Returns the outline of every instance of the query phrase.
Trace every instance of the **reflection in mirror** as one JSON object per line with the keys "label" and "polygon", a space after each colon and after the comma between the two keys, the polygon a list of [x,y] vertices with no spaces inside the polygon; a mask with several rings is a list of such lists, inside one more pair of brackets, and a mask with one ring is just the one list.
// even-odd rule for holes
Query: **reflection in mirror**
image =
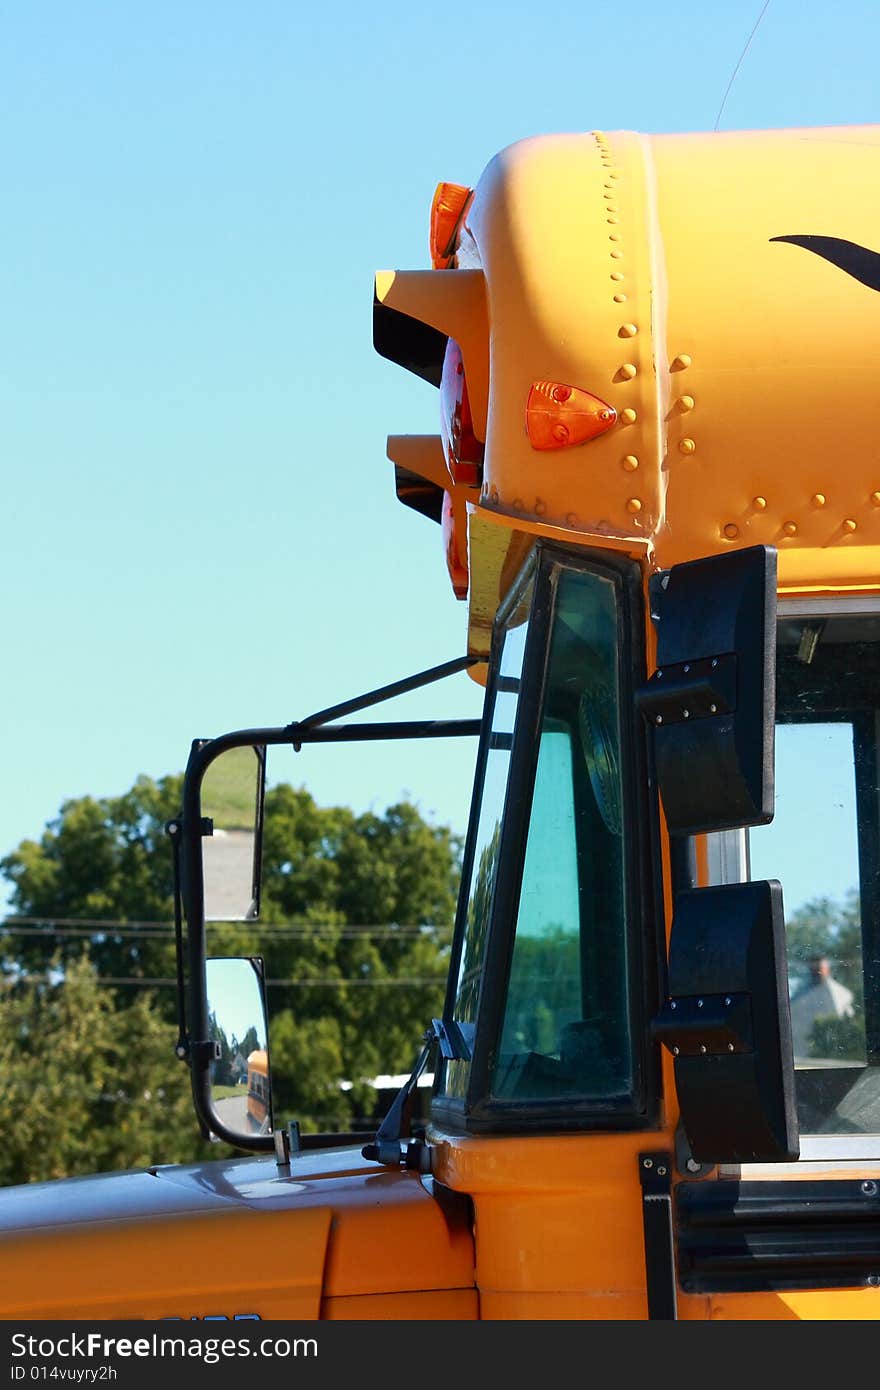
{"label": "reflection in mirror", "polygon": [[206,961],[209,1034],[218,1054],[211,1065],[211,1099],[214,1111],[227,1131],[241,1136],[245,1144],[250,1137],[272,1133],[272,1117],[263,962],[258,958],[217,958]]}
{"label": "reflection in mirror", "polygon": [[255,920],[259,913],[259,888],[263,800],[265,773],[265,747],[241,747],[228,749],[211,763],[204,774],[201,790],[201,814],[213,823],[213,832],[202,837],[205,921]]}

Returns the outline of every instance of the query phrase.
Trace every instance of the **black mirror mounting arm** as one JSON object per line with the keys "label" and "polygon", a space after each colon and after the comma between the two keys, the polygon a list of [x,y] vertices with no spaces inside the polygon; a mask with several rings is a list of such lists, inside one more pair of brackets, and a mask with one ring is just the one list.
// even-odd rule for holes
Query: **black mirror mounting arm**
{"label": "black mirror mounting arm", "polygon": [[[195,1046],[208,1037],[206,974],[204,882],[201,839],[213,829],[201,813],[201,783],[208,766],[225,751],[240,747],[265,748],[272,746],[345,742],[479,736],[482,721],[465,719],[396,721],[387,723],[335,724],[337,719],[480,664],[482,657],[465,655],[439,665],[281,727],[241,729],[211,740],[193,739],[184,777],[182,813],[166,827],[174,849],[176,916],[182,918],[181,901],[185,904],[187,924],[186,945],[189,985],[188,1016],[183,1015],[183,929],[178,921],[178,999],[179,1033],[176,1054],[190,1063],[194,1107],[201,1126],[223,1141],[239,1147],[241,1137],[230,1134],[211,1111],[208,1051]],[[275,1150],[273,1135],[253,1135],[247,1146],[255,1151]],[[401,1113],[399,1135],[405,1130],[409,1115]],[[387,1133],[383,1129],[376,1142],[386,1143]]]}
{"label": "black mirror mounting arm", "polygon": [[428,1158],[423,1140],[413,1139],[402,1150],[402,1140],[411,1135],[411,1120],[416,1088],[438,1038],[437,1022],[435,1020],[422,1037],[422,1047],[410,1076],[401,1088],[379,1127],[373,1141],[362,1148],[362,1157],[389,1167],[403,1166],[428,1171],[424,1161]]}
{"label": "black mirror mounting arm", "polygon": [[182,819],[178,817],[167,822],[164,829],[171,843],[172,862],[174,914],[176,956],[176,981],[178,1036],[175,1046],[175,1054],[179,1060],[186,1062],[189,1058],[189,1041],[186,1024],[185,986],[181,876],[181,849]]}

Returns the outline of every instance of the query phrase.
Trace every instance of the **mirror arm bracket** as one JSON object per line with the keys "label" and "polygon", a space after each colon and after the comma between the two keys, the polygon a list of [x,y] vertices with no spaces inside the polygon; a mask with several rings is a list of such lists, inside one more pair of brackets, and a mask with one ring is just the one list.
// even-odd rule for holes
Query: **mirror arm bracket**
{"label": "mirror arm bracket", "polygon": [[188,1048],[188,1056],[198,1065],[206,1065],[221,1060],[222,1054],[220,1043],[212,1039],[198,1042],[190,1042]]}
{"label": "mirror arm bracket", "polygon": [[182,831],[182,819],[178,817],[168,821],[165,826],[165,831],[171,841],[176,962],[176,981],[178,1036],[175,1046],[175,1054],[179,1060],[189,1062],[190,1049],[186,1021],[185,986],[183,955],[183,923],[180,860]]}
{"label": "mirror arm bracket", "polygon": [[414,1094],[419,1078],[424,1070],[431,1052],[438,1039],[436,1024],[432,1022],[432,1026],[423,1034],[422,1047],[410,1076],[401,1088],[379,1127],[373,1141],[362,1148],[362,1157],[389,1167],[399,1167],[403,1161],[407,1167],[414,1166],[413,1157],[408,1151],[413,1146],[409,1144],[406,1155],[401,1151],[401,1140],[409,1130]]}

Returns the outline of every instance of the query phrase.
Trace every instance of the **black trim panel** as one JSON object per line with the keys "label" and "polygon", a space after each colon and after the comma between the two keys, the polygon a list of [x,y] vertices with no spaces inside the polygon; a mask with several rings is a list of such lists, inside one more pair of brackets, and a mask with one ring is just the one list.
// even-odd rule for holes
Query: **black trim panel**
{"label": "black trim panel", "polygon": [[375,350],[385,358],[403,367],[437,388],[440,384],[447,342],[447,337],[432,326],[381,303],[374,297],[373,316],[373,340]]}
{"label": "black trim panel", "polygon": [[395,481],[396,493],[399,501],[439,524],[442,522],[442,511],[444,490],[434,483],[396,464],[395,469]]}
{"label": "black trim panel", "polygon": [[687,1293],[741,1292],[857,1287],[880,1285],[880,1184],[872,1179],[854,1180],[772,1181],[762,1182],[710,1181],[678,1184],[675,1192],[679,1282]]}

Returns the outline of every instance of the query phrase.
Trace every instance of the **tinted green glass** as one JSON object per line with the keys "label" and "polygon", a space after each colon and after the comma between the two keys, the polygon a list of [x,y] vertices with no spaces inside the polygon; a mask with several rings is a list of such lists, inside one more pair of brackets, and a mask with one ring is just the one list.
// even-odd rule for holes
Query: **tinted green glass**
{"label": "tinted green glass", "polygon": [[564,570],[559,577],[536,771],[508,991],[498,1059],[493,1072],[492,1095],[499,1099],[535,1100],[572,1096],[598,1100],[624,1097],[632,1091],[633,1065],[629,1013],[618,665],[619,643],[617,593],[613,582],[593,574]]}
{"label": "tinted green glass", "polygon": [[[528,626],[521,616],[528,611],[532,590],[530,585],[514,617],[516,624],[505,632],[500,660],[500,671],[492,712],[490,743],[485,766],[467,909],[466,926],[458,975],[456,999],[453,1016],[468,1044],[473,1040],[491,902],[495,879],[512,741]],[[464,1097],[471,1062],[455,1060],[447,1063],[445,1091],[449,1096]]]}

